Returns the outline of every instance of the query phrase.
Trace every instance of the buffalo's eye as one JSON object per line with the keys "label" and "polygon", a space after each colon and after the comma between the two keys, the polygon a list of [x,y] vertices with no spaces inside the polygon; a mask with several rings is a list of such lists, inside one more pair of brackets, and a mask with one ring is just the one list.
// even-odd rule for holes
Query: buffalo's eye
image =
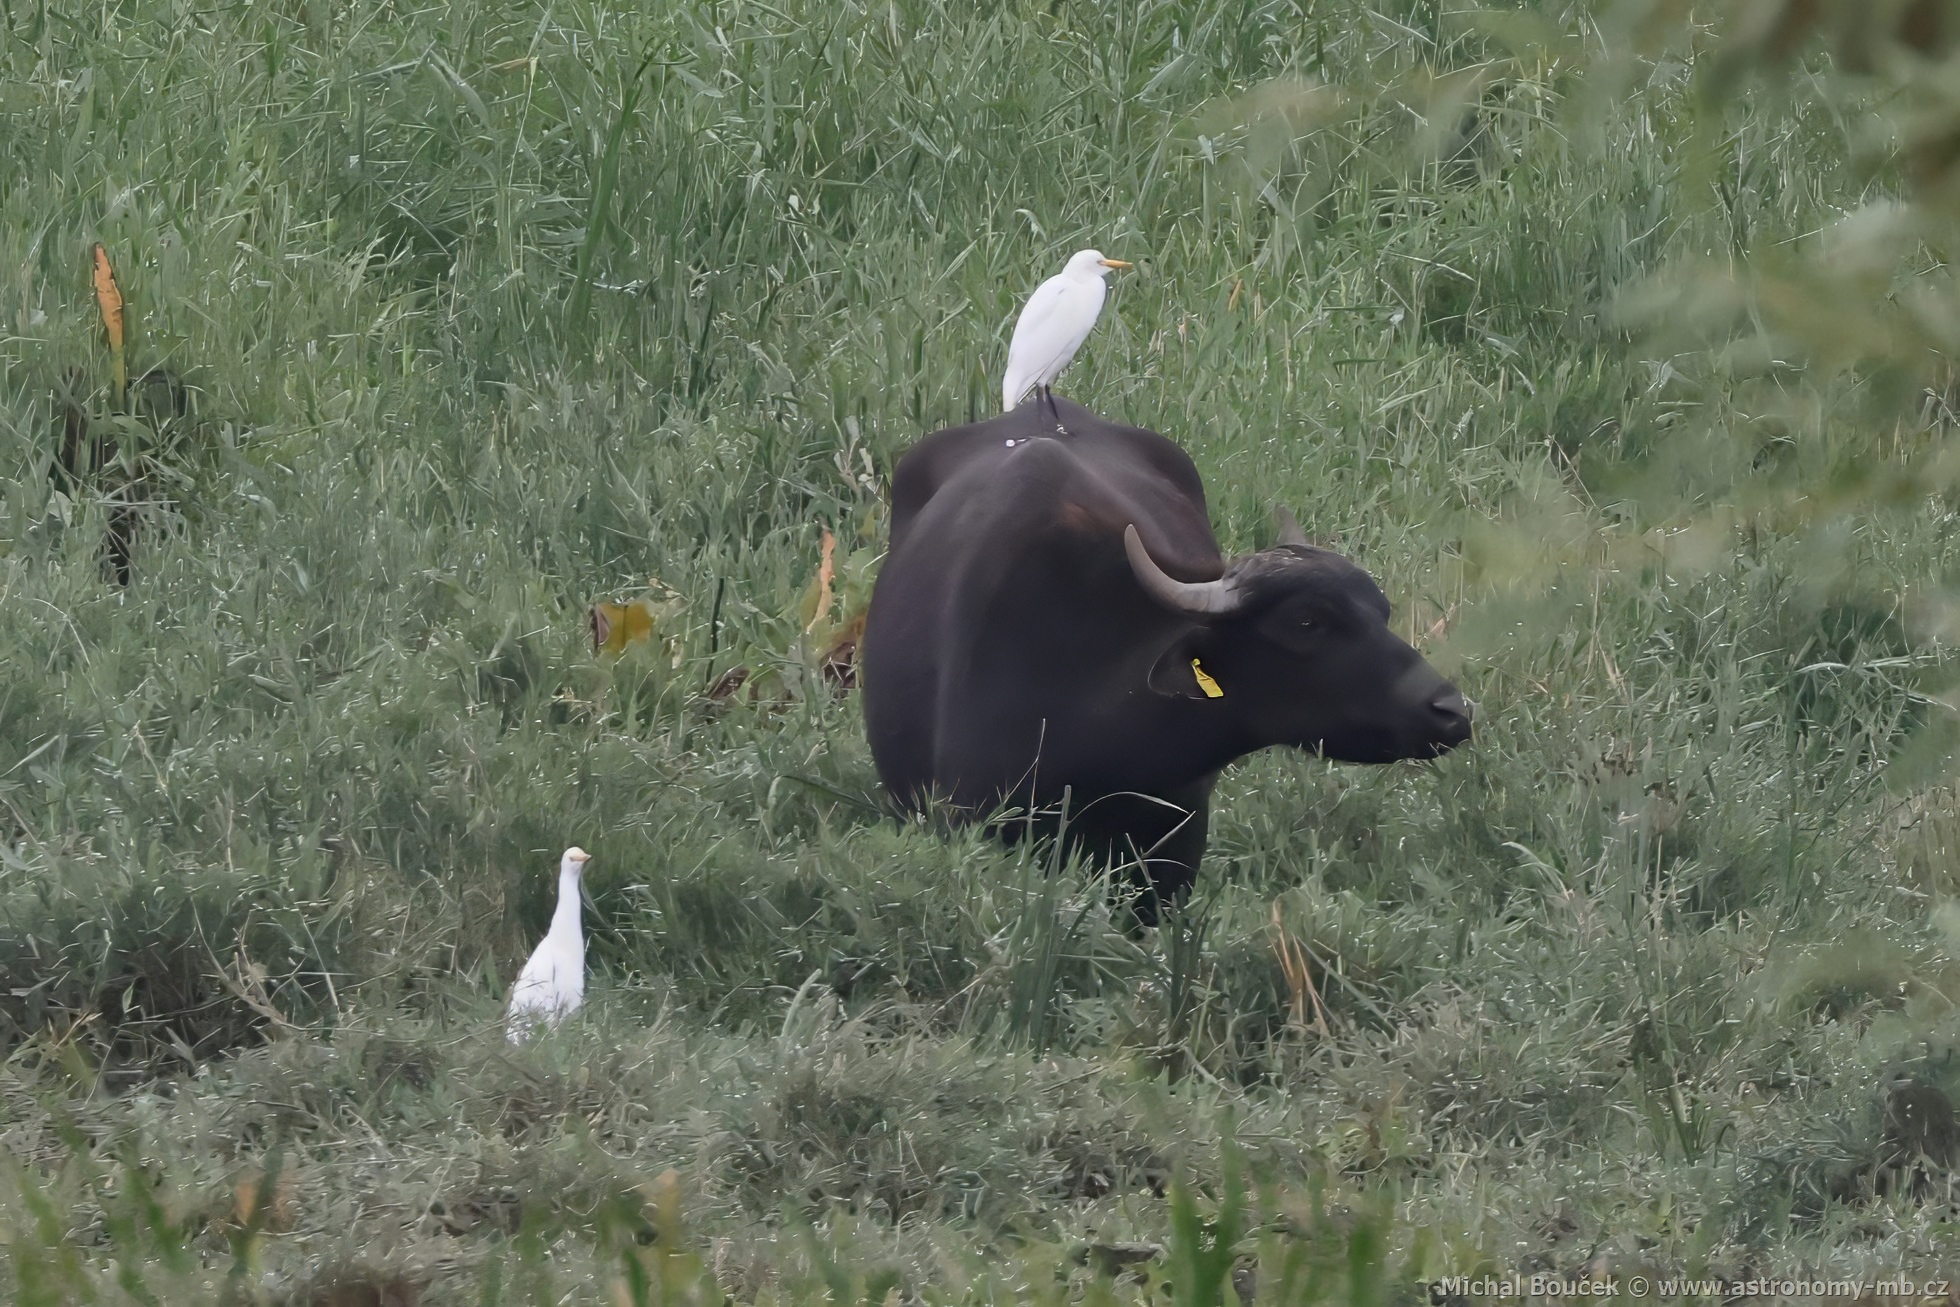
{"label": "buffalo's eye", "polygon": [[1283,646],[1304,652],[1315,646],[1321,637],[1325,622],[1322,615],[1310,615],[1296,612],[1291,614],[1276,615],[1277,619],[1267,627],[1270,636]]}

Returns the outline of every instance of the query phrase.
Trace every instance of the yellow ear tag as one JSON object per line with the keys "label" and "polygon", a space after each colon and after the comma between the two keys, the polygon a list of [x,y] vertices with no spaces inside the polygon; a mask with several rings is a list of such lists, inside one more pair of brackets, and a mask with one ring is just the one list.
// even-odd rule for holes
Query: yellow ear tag
{"label": "yellow ear tag", "polygon": [[1218,698],[1223,697],[1224,692],[1215,679],[1205,672],[1197,658],[1193,658],[1190,663],[1195,679],[1206,697],[1211,698]]}

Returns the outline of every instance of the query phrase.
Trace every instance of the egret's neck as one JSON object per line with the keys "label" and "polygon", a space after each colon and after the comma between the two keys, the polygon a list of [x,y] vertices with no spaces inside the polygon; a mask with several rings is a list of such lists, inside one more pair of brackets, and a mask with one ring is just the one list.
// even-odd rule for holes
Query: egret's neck
{"label": "egret's neck", "polygon": [[577,870],[564,869],[560,872],[558,897],[550,929],[554,935],[572,934],[578,930],[581,912],[581,877]]}

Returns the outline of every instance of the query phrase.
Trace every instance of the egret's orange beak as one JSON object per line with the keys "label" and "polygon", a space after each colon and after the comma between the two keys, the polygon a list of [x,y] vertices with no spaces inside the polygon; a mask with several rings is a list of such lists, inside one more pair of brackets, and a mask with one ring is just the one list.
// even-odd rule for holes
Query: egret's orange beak
{"label": "egret's orange beak", "polygon": [[1105,258],[1100,261],[1102,265],[1110,268],[1121,269],[1130,268],[1134,266],[1131,262],[1120,260]]}

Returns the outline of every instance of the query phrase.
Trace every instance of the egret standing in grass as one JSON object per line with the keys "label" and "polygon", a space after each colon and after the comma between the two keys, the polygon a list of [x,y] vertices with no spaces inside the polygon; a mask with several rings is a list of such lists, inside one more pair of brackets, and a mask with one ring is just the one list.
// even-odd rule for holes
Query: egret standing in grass
{"label": "egret standing in grass", "polygon": [[1012,410],[1037,389],[1046,395],[1053,381],[1065,370],[1097,321],[1106,297],[1105,279],[1111,270],[1133,266],[1128,262],[1105,258],[1099,250],[1089,249],[1073,254],[1060,274],[1045,281],[1035,290],[1018,318],[1010,344],[1003,388],[1003,409]]}
{"label": "egret standing in grass", "polygon": [[511,1043],[523,1043],[538,1022],[553,1026],[583,1005],[585,943],[581,924],[582,872],[591,855],[574,846],[565,851],[560,863],[558,896],[552,921],[544,938],[523,967],[510,991],[507,1021],[507,1037]]}

